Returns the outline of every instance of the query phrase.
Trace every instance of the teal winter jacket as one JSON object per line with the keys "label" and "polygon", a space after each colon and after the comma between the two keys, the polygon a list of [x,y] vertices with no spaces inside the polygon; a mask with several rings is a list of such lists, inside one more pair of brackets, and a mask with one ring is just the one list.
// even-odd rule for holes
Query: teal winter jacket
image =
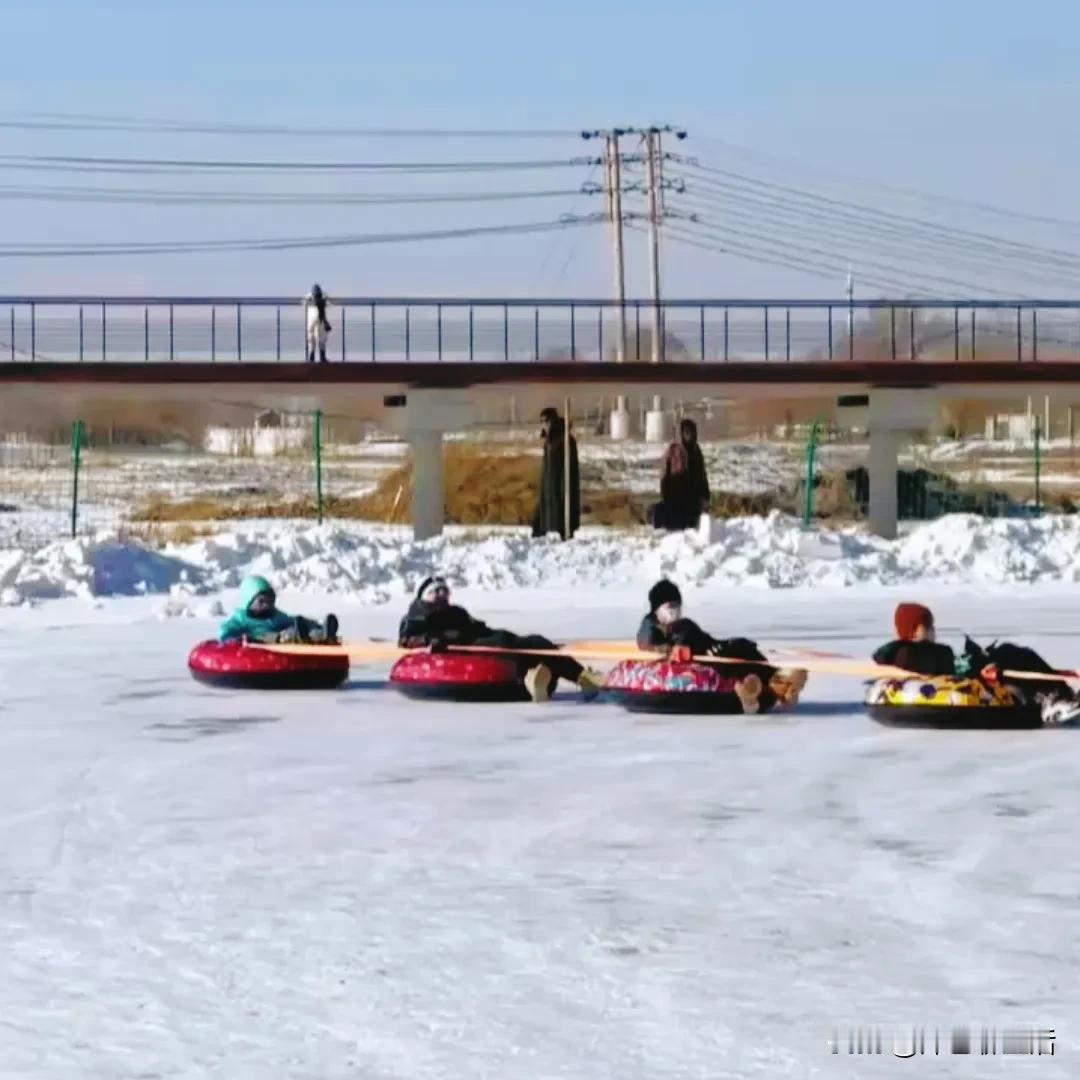
{"label": "teal winter jacket", "polygon": [[218,637],[219,643],[246,638],[252,641],[262,641],[273,640],[283,631],[293,628],[296,622],[295,618],[277,610],[265,618],[256,618],[249,613],[249,608],[254,599],[260,594],[273,591],[268,581],[260,576],[250,576],[243,581],[240,590],[240,604],[230,617],[221,625]]}

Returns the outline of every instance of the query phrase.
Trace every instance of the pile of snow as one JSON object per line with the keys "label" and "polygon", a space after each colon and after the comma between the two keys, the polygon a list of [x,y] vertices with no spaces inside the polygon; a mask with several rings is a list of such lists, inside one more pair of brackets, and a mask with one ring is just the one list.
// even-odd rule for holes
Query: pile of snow
{"label": "pile of snow", "polygon": [[458,586],[491,591],[528,588],[626,587],[639,590],[664,575],[689,586],[732,585],[778,588],[938,582],[956,584],[1080,580],[1080,518],[1053,516],[1038,520],[987,519],[957,514],[917,527],[894,542],[871,537],[858,527],[804,531],[797,520],[777,514],[714,522],[711,536],[587,528],[568,545],[553,539],[535,540],[519,529],[451,530],[442,537],[417,543],[402,528],[362,524],[311,526],[269,522],[246,526],[184,544],[172,544],[158,550],[112,535],[55,543],[34,551],[0,552],[0,605],[67,596],[168,595],[173,613],[190,613],[189,598],[206,597],[236,586],[249,572],[268,575],[279,589],[346,595],[360,603],[381,604],[409,595],[423,576],[440,569]]}

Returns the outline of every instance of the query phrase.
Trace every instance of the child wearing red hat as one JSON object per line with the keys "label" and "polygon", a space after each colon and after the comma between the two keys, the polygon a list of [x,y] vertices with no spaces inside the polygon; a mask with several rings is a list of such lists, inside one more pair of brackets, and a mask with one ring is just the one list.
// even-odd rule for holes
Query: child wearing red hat
{"label": "child wearing red hat", "polygon": [[925,606],[914,603],[900,603],[894,613],[896,639],[879,648],[873,655],[874,663],[895,666],[914,673],[929,676],[950,676],[956,674],[956,662],[953,650],[948,646],[936,643],[936,631],[932,612]]}

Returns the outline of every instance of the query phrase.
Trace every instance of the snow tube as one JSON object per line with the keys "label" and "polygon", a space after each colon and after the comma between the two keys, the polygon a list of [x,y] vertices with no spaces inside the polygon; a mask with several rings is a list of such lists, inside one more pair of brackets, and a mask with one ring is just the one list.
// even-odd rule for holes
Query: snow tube
{"label": "snow tube", "polygon": [[414,652],[404,656],[395,663],[389,675],[389,683],[409,698],[472,702],[513,702],[530,700],[523,681],[524,671],[518,659],[499,653]]}
{"label": "snow tube", "polygon": [[[706,664],[624,660],[608,675],[605,685],[606,694],[629,711],[646,713],[713,714],[744,714],[743,706],[735,692],[735,679]],[[769,706],[764,692],[762,698],[763,711]]]}
{"label": "snow tube", "polygon": [[196,646],[189,655],[188,664],[192,676],[199,682],[216,687],[235,689],[332,689],[341,685],[349,675],[349,657],[276,653],[234,641],[222,644],[215,641],[205,641]]}
{"label": "snow tube", "polygon": [[865,700],[870,717],[881,724],[894,726],[961,729],[1013,729],[1042,727],[1039,705],[1027,701],[1018,691],[1007,686],[986,684],[976,679],[940,676],[912,678],[904,680],[882,679],[870,684]]}

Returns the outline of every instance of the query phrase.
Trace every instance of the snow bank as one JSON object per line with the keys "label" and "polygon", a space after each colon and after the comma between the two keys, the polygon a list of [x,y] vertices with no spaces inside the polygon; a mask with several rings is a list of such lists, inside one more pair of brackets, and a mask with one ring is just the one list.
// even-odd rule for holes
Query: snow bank
{"label": "snow bank", "polygon": [[693,533],[659,534],[648,531],[584,530],[571,544],[532,539],[519,529],[455,530],[430,541],[416,542],[401,528],[356,524],[317,527],[278,523],[252,525],[157,550],[110,535],[53,544],[32,552],[0,552],[0,605],[66,596],[169,595],[174,613],[186,613],[185,600],[236,587],[247,573],[262,573],[286,590],[345,594],[361,603],[385,603],[410,593],[422,577],[438,568],[458,586],[494,591],[512,588],[645,587],[663,574],[689,586],[738,585],[773,588],[940,582],[951,584],[1080,581],[1080,518],[1057,516],[1039,520],[987,519],[957,514],[917,527],[896,541],[882,541],[856,528],[803,531],[797,521],[775,513],[768,516],[717,521],[708,540]]}

